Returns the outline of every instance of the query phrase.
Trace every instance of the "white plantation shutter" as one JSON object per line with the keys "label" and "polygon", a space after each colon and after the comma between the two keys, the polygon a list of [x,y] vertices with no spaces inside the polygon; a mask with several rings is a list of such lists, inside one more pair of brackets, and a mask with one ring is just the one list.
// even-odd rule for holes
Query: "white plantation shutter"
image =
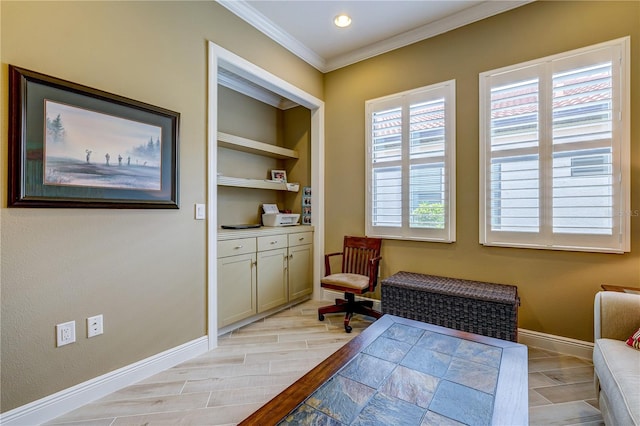
{"label": "white plantation shutter", "polygon": [[[613,235],[615,231],[614,203],[613,199],[614,181],[614,170],[612,163],[613,145],[612,124],[614,115],[613,106],[613,59],[606,49],[602,58],[593,65],[583,66],[573,64],[575,58],[554,62],[552,80],[553,91],[552,110],[553,170],[552,197],[554,233]],[[598,163],[603,167],[590,167]]]}
{"label": "white plantation shutter", "polygon": [[480,149],[481,191],[480,224],[482,244],[586,251],[623,252],[629,250],[630,200],[629,165],[629,99],[628,38],[480,74]]}
{"label": "white plantation shutter", "polygon": [[451,242],[455,240],[455,81],[451,81],[365,102],[366,103],[367,121],[367,161],[366,234],[371,236]]}
{"label": "white plantation shutter", "polygon": [[373,198],[372,213],[372,219],[376,226],[385,227],[402,227],[402,169],[402,109],[397,107],[373,113],[372,134],[371,161],[375,166],[372,171],[372,194]]}
{"label": "white plantation shutter", "polygon": [[520,232],[538,232],[540,225],[540,202],[539,198],[540,172],[539,164],[540,152],[539,140],[540,136],[539,121],[540,84],[537,75],[538,67],[533,66],[513,72],[505,82],[505,76],[497,80],[490,93],[491,111],[490,130],[491,128],[490,147],[491,157],[489,176],[489,198],[491,229],[497,231]]}

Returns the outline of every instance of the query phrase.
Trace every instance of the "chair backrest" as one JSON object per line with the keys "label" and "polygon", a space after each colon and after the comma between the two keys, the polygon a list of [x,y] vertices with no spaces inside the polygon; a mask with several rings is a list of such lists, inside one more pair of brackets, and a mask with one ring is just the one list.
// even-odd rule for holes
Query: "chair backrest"
{"label": "chair backrest", "polygon": [[361,237],[345,236],[343,246],[342,273],[351,273],[363,275],[373,278],[371,282],[373,288],[377,280],[378,261],[373,263],[374,268],[371,268],[372,264],[371,260],[380,258],[382,239],[376,238]]}

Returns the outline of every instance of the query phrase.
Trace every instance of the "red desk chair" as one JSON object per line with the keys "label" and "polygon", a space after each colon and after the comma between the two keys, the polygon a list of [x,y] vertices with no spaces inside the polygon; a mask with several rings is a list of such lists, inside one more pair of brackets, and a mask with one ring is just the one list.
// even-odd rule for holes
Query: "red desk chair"
{"label": "red desk chair", "polygon": [[[325,254],[325,277],[321,279],[321,287],[344,292],[345,299],[335,299],[335,305],[318,308],[318,317],[320,321],[324,321],[324,315],[330,313],[345,312],[344,325],[346,333],[352,332],[352,328],[348,323],[355,312],[376,318],[381,318],[382,313],[372,309],[373,301],[355,301],[355,295],[374,291],[377,284],[382,239],[375,238],[344,236],[343,252]],[[342,255],[342,268],[340,273],[331,274],[330,257]]]}

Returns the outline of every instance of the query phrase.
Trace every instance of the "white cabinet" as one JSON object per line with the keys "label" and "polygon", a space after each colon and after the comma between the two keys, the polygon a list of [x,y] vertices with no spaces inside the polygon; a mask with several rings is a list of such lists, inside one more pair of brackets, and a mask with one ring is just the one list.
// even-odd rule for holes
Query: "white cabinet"
{"label": "white cabinet", "polygon": [[[256,236],[244,238],[231,238],[218,241],[218,324],[220,329],[249,318],[264,315],[312,293],[313,245],[313,232],[292,232],[293,227],[286,230],[271,229],[267,231],[233,231],[227,234],[219,232],[219,238],[245,233]],[[259,235],[265,232],[269,235]]]}
{"label": "white cabinet", "polygon": [[311,294],[313,290],[312,284],[313,254],[312,244],[313,234],[310,232],[289,234],[288,239],[288,272],[289,294],[289,299],[293,300]]}
{"label": "white cabinet", "polygon": [[258,312],[259,313],[269,310],[284,304],[288,301],[287,288],[287,276],[286,272],[287,258],[287,249],[278,249],[268,251],[258,252],[257,259],[257,279],[259,284],[257,288]]}
{"label": "white cabinet", "polygon": [[258,313],[260,313],[284,304],[288,301],[287,290],[287,235],[271,235],[257,238],[257,266],[258,292],[257,296],[258,302]]}
{"label": "white cabinet", "polygon": [[235,255],[251,253],[255,253],[257,246],[255,238],[239,238],[237,239],[228,240],[222,241],[218,241],[217,248],[218,254],[218,258],[231,256]]}
{"label": "white cabinet", "polygon": [[217,292],[218,298],[218,322],[219,327],[223,327],[241,320],[250,317],[256,313],[256,252],[247,254],[243,254],[219,258],[217,261],[218,277]]}

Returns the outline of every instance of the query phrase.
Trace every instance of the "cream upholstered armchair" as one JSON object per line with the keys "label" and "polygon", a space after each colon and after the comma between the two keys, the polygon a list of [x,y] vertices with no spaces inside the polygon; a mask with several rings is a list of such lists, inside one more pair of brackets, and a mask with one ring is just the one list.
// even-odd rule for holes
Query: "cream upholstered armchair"
{"label": "cream upholstered armchair", "polygon": [[596,294],[594,302],[594,348],[593,352],[594,380],[600,408],[606,425],[640,425],[640,350],[631,347],[626,342],[640,327],[640,294],[634,294],[612,291],[604,291]]}

